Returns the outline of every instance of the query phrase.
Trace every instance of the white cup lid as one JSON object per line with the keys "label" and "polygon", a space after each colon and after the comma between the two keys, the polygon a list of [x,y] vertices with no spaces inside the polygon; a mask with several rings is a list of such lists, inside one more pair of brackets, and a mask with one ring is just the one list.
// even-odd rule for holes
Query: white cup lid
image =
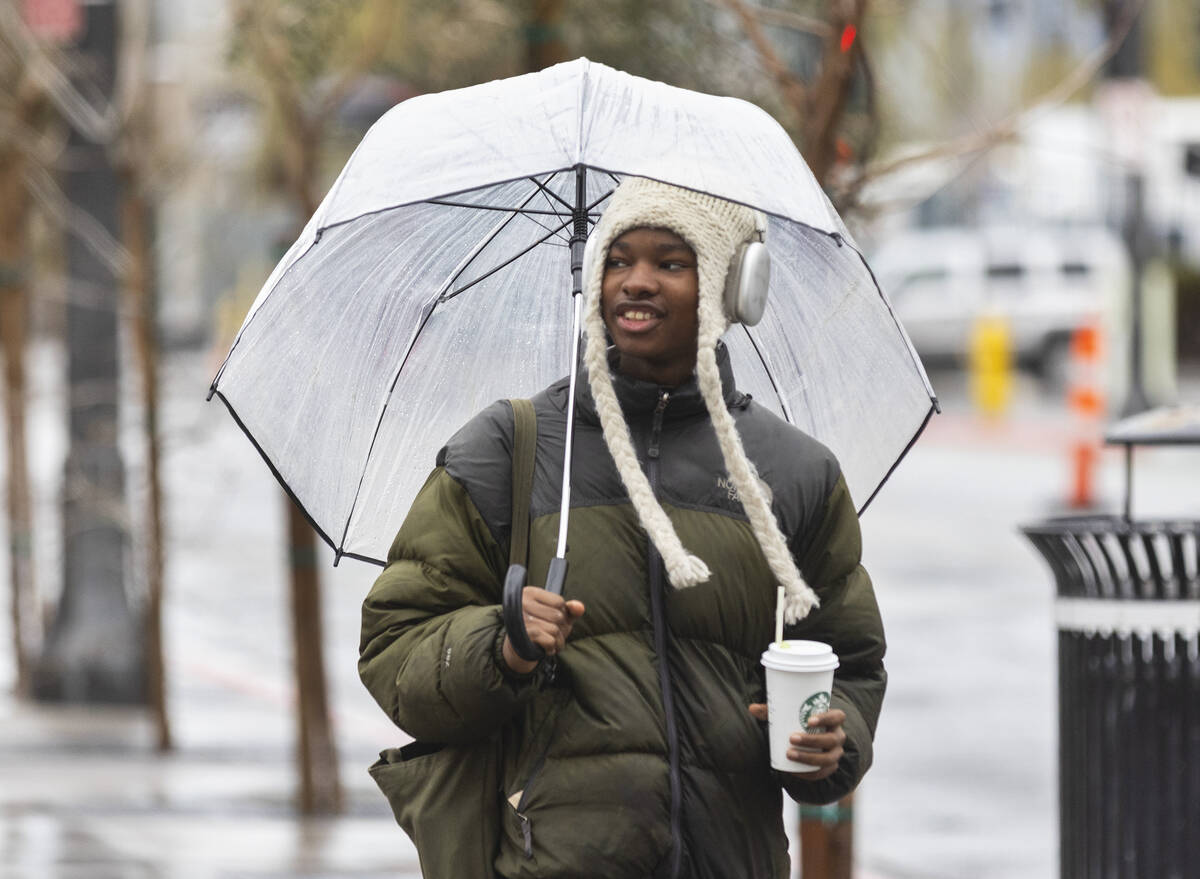
{"label": "white cup lid", "polygon": [[830,645],[822,642],[806,640],[789,640],[770,644],[762,656],[762,665],[784,670],[811,671],[822,671],[838,668],[839,662]]}

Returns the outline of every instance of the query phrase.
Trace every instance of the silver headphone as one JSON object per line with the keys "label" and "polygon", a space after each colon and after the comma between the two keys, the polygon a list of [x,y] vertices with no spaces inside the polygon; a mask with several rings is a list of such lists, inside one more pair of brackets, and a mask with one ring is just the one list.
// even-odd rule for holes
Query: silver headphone
{"label": "silver headphone", "polygon": [[[753,326],[761,321],[766,307],[770,276],[770,255],[764,240],[766,232],[766,215],[756,211],[756,239],[741,244],[735,253],[727,273],[723,299],[724,309],[730,322]],[[596,245],[596,238],[589,236],[585,245],[583,264],[585,270],[591,263]]]}
{"label": "silver headphone", "polygon": [[770,276],[770,256],[764,241],[766,230],[766,216],[756,211],[757,240],[746,242],[739,246],[727,273],[724,295],[725,312],[730,321],[752,326],[760,322],[766,307]]}

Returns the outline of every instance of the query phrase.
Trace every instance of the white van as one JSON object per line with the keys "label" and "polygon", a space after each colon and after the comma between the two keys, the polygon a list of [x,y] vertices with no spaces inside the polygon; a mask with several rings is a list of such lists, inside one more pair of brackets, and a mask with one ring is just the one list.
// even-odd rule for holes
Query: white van
{"label": "white van", "polygon": [[1072,331],[1091,320],[1108,324],[1113,306],[1127,291],[1130,267],[1127,251],[1121,239],[1105,227],[1051,227],[1034,225],[974,228],[956,227],[915,229],[887,240],[868,261],[920,354],[932,364],[963,361],[973,327],[982,316],[1000,317],[1008,323],[1017,362],[1033,367],[1054,385],[1062,381]]}

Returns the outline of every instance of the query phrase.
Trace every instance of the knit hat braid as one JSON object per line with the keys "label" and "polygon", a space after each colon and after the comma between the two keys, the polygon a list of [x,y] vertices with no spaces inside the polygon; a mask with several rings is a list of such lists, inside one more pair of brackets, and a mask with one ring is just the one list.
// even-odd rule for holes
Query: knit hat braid
{"label": "knit hat braid", "polygon": [[699,289],[697,381],[715,430],[727,470],[748,517],[751,528],[777,581],[785,587],[785,621],[794,625],[819,602],[798,571],[755,470],[746,453],[724,399],[716,356],[716,345],[730,322],[724,306],[724,288],[729,267],[741,244],[763,236],[766,219],[753,210],[722,199],[643,178],[630,177],[616,189],[592,233],[584,273],[586,344],[584,362],[606,443],[641,522],[662,557],[671,584],[677,589],[705,582],[711,574],[706,563],[685,549],[641,468],[612,383],[608,363],[601,300],[604,265],[612,242],[627,230],[644,227],[668,229],[681,237],[696,252]]}

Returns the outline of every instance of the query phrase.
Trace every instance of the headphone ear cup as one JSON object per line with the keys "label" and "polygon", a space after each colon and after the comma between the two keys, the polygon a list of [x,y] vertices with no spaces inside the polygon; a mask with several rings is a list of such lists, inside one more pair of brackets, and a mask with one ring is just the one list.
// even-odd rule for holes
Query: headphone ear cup
{"label": "headphone ear cup", "polygon": [[763,242],[753,241],[741,245],[734,257],[727,276],[724,297],[726,315],[731,322],[739,322],[748,326],[756,325],[761,319],[765,310],[769,285],[770,267],[769,251]]}

